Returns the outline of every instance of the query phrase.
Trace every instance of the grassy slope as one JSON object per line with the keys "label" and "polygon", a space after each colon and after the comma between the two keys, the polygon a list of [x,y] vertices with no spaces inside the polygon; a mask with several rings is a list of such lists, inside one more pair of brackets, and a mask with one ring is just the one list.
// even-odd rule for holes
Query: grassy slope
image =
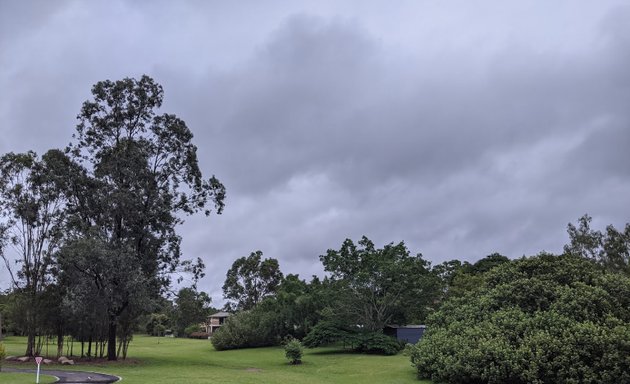
{"label": "grassy slope", "polygon": [[[282,348],[264,348],[218,352],[213,349],[210,341],[136,336],[130,348],[129,357],[132,361],[93,365],[76,365],[74,369],[97,371],[122,376],[125,383],[175,383],[198,384],[211,382],[228,383],[259,383],[276,384],[297,382],[306,384],[339,383],[401,384],[405,383],[422,384],[415,378],[415,372],[406,356],[381,356],[338,353],[332,349],[319,348],[305,351],[302,365],[296,366],[288,365]],[[18,355],[24,351],[24,338],[11,337],[4,341],[8,355]],[[0,381],[5,383],[3,374]]]}

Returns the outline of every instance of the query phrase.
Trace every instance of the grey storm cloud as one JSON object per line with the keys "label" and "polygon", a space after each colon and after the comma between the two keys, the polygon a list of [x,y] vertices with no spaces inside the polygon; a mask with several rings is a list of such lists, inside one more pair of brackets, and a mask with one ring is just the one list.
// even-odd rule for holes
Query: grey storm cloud
{"label": "grey storm cloud", "polygon": [[70,141],[79,108],[95,81],[150,74],[165,87],[164,111],[181,116],[194,133],[203,170],[220,178],[229,190],[226,210],[222,216],[189,217],[181,229],[185,257],[203,257],[208,271],[200,286],[220,302],[222,281],[233,260],[260,248],[266,256],[278,258],[284,273],[322,274],[318,256],[347,238],[371,237],[378,245],[405,240],[412,252],[421,252],[434,263],[455,258],[473,261],[495,251],[514,257],[546,250],[559,253],[566,239],[565,226],[586,212],[593,216],[595,226],[626,224],[630,211],[627,202],[630,195],[630,71],[630,7],[619,1],[534,1],[528,5],[494,1],[401,2],[393,5],[376,2],[245,2],[234,4],[201,1],[163,2],[100,1],[14,2],[0,0],[0,87],[1,152],[64,147]]}

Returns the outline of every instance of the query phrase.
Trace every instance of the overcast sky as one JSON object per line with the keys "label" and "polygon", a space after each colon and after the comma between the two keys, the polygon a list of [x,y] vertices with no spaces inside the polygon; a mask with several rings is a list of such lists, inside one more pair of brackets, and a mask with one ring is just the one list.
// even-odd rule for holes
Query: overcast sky
{"label": "overcast sky", "polygon": [[299,273],[304,279],[323,272],[318,256],[330,248],[338,248],[344,239],[366,235],[378,245],[404,240],[413,253],[421,253],[434,264],[454,258],[473,261],[497,251],[513,258],[545,251],[559,252],[567,240],[566,225],[588,212],[596,229],[611,223],[619,228],[630,220],[630,2],[621,0],[425,1],[36,1],[0,0],[0,153],[62,148],[71,141],[80,107],[96,81],[150,75],[165,88],[165,102],[161,111],[179,115],[193,132],[205,175],[216,175],[228,189],[224,215],[190,217],[180,230],[185,258],[203,257],[208,273],[199,285],[219,304],[226,271],[234,260],[260,248],[266,257],[278,258],[284,273]]}

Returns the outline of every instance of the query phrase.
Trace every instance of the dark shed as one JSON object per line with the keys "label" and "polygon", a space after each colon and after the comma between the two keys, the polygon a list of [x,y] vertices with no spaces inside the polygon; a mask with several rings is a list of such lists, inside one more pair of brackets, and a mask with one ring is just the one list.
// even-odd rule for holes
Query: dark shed
{"label": "dark shed", "polygon": [[398,340],[413,344],[417,343],[423,335],[426,328],[426,325],[407,325],[403,326],[395,325],[387,325],[384,330],[384,334],[394,337]]}

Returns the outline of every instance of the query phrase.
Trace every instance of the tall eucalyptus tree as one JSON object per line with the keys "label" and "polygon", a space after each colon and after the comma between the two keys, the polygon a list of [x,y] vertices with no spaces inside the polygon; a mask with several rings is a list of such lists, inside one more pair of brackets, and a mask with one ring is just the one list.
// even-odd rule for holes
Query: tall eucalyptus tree
{"label": "tall eucalyptus tree", "polygon": [[28,336],[28,340],[25,355],[32,356],[36,353],[35,346],[35,338],[37,331],[37,319],[40,302],[39,298],[47,285],[52,281],[51,272],[54,254],[59,247],[63,237],[63,227],[65,215],[65,200],[56,187],[55,175],[58,174],[58,158],[64,154],[52,149],[39,159],[35,152],[5,154],[0,159],[0,256],[3,260],[9,273],[14,291],[22,297],[20,301],[24,306],[23,326]]}
{"label": "tall eucalyptus tree", "polygon": [[122,300],[106,300],[111,304],[106,312],[109,319],[108,359],[116,360],[116,339],[118,320],[128,311],[133,293],[129,291],[139,280],[121,279],[121,274],[140,274],[142,285],[154,296],[170,284],[170,276],[181,264],[180,238],[175,228],[183,222],[183,215],[204,211],[206,215],[210,214],[209,204],[220,214],[224,206],[225,188],[217,178],[204,179],[197,158],[197,148],[192,142],[193,135],[183,120],[171,114],[156,114],[163,102],[163,88],[147,75],[137,79],[127,78],[117,81],[100,81],[92,87],[93,98],[83,103],[74,140],[67,149],[70,159],[83,168],[72,185],[68,185],[70,210],[72,214],[73,234],[78,239],[88,236],[97,239],[93,244],[108,248],[107,254],[127,260],[105,266],[120,269],[115,273],[102,274],[115,297]]}

